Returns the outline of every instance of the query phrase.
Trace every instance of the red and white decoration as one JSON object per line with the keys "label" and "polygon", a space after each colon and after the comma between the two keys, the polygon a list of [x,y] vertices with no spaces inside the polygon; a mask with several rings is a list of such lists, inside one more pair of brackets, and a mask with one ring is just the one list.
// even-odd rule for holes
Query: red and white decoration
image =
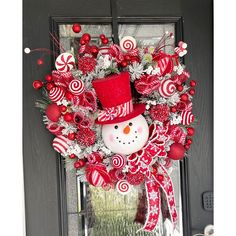
{"label": "red and white decoration", "polygon": [[122,38],[120,42],[120,46],[122,50],[122,51],[127,52],[134,50],[136,48],[137,44],[136,40],[131,36],[126,36]]}
{"label": "red and white decoration", "polygon": [[71,71],[74,67],[75,65],[75,61],[74,56],[70,53],[63,53],[59,55],[56,60],[55,65],[56,69],[60,72],[67,72]]}
{"label": "red and white decoration", "polygon": [[71,81],[69,85],[69,90],[71,93],[75,95],[79,95],[83,93],[85,89],[85,87],[83,82],[84,81],[75,79]]}
{"label": "red and white decoration", "polygon": [[57,102],[61,101],[64,97],[65,93],[63,89],[64,88],[58,87],[53,87],[49,92],[49,98],[50,98],[52,102]]}
{"label": "red and white decoration", "polygon": [[[119,45],[111,43],[105,35],[101,34],[96,45],[89,34],[84,32],[79,40],[80,45],[75,55],[65,51],[57,57],[55,64],[56,69],[49,74],[45,75],[45,81],[35,80],[32,86],[37,90],[42,90],[43,101],[37,101],[36,105],[44,112],[43,120],[48,131],[56,136],[52,143],[53,148],[75,168],[80,181],[84,181],[96,187],[101,187],[105,190],[112,188],[122,195],[128,194],[136,187],[143,184],[146,190],[147,204],[146,220],[142,230],[149,232],[156,232],[162,210],[167,209],[170,213],[163,215],[165,222],[169,222],[175,228],[178,220],[175,204],[174,188],[170,175],[173,163],[187,157],[192,144],[195,131],[193,126],[196,120],[192,110],[192,99],[196,92],[196,80],[188,81],[190,74],[180,60],[187,52],[187,44],[181,40],[177,47],[168,41],[173,38],[173,34],[167,32],[156,45],[137,47],[136,39],[131,36],[126,36],[122,38]],[[82,32],[81,24],[76,23],[71,27],[72,35]],[[172,53],[165,53],[162,48],[172,46]],[[44,63],[40,58],[36,63]]]}

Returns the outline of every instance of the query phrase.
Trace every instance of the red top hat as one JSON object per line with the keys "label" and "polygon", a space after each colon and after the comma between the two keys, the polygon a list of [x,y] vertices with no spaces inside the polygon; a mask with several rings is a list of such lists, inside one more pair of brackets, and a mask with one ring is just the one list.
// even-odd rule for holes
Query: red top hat
{"label": "red top hat", "polygon": [[116,74],[100,79],[93,81],[93,86],[100,101],[104,110],[100,111],[98,117],[95,122],[98,124],[110,124],[119,123],[133,118],[141,114],[145,111],[145,104],[134,104],[133,106],[132,99],[129,74],[128,72],[121,72],[120,74]]}

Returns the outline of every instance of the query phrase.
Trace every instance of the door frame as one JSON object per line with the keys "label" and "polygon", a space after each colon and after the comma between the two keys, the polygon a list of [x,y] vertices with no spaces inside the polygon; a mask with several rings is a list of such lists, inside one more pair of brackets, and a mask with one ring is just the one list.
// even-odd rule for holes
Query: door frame
{"label": "door frame", "polygon": [[[59,38],[59,24],[71,24],[75,23],[92,24],[112,24],[112,37],[115,43],[118,43],[118,26],[120,23],[127,24],[131,23],[140,24],[162,24],[173,23],[175,26],[175,43],[177,44],[178,41],[184,41],[183,34],[184,26],[183,17],[179,16],[163,17],[142,17],[138,16],[134,17],[118,17],[114,14],[113,17],[77,17],[55,16],[51,16],[49,19],[50,32]],[[184,159],[179,161],[180,165],[180,179],[181,189],[182,215],[183,235],[187,236],[191,235],[191,231],[189,197],[188,164],[188,159],[186,156]],[[66,176],[64,166],[64,162],[58,153],[57,165],[59,205],[60,236],[67,236],[68,234],[67,206],[66,185]],[[51,56],[51,65],[53,69],[56,57],[53,53]],[[58,50],[51,41],[51,50],[58,53]],[[117,12],[113,5],[112,7],[112,12]],[[183,61],[184,64],[184,58]]]}

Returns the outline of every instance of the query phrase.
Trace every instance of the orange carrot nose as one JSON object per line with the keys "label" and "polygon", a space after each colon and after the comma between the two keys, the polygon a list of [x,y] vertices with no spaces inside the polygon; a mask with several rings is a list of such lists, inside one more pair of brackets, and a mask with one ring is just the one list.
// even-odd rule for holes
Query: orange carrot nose
{"label": "orange carrot nose", "polygon": [[123,133],[128,134],[129,134],[130,130],[130,128],[128,124],[123,130]]}

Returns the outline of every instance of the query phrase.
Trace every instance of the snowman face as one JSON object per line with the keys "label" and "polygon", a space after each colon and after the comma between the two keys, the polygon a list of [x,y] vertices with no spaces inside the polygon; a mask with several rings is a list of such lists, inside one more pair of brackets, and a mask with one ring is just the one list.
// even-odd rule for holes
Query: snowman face
{"label": "snowman face", "polygon": [[134,153],[140,150],[146,143],[148,139],[149,134],[149,130],[148,125],[145,119],[142,115],[141,115],[129,120],[120,123],[103,125],[102,130],[102,136],[105,144],[112,152],[126,155]]}

